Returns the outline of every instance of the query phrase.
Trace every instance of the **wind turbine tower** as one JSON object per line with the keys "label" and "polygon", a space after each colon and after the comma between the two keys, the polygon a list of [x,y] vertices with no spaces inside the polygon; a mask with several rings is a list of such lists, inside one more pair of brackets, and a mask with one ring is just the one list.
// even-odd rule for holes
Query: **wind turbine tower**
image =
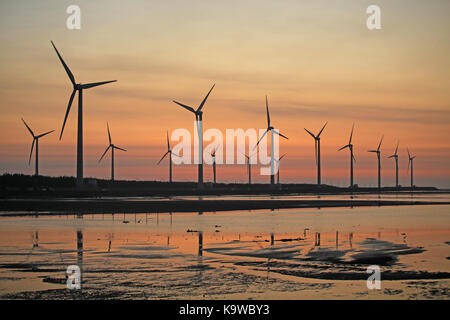
{"label": "wind turbine tower", "polygon": [[82,105],[83,97],[83,90],[91,88],[113,82],[118,81],[116,80],[107,81],[91,83],[86,84],[76,83],[75,78],[71,71],[65,62],[52,41],[50,41],[71,82],[73,86],[73,90],[70,97],[59,139],[61,140],[64,129],[69,112],[75,95],[78,90],[78,114],[77,149],[77,186],[80,187],[83,185],[83,103]]}

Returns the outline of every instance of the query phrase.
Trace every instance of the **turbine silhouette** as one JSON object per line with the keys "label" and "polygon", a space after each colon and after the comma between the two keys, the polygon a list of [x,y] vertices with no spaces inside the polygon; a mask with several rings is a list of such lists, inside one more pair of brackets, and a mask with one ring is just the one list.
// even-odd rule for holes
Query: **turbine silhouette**
{"label": "turbine silhouette", "polygon": [[274,133],[286,139],[288,139],[288,138],[279,132],[275,130],[273,126],[271,126],[267,95],[266,96],[266,104],[267,124],[267,128],[266,130],[259,140],[255,146],[255,149],[267,133],[270,132],[271,134],[271,162],[270,160],[271,168],[270,166],[271,171],[270,178],[270,182],[273,187],[274,183],[274,161],[275,163],[274,154]]}
{"label": "turbine silhouette", "polygon": [[29,164],[31,163],[31,159],[33,151],[34,145],[35,147],[35,176],[38,176],[39,174],[38,149],[38,145],[39,139],[50,133],[54,132],[54,130],[52,130],[36,136],[31,129],[24,120],[22,117],[22,120],[24,124],[32,136],[33,138],[29,159]]}
{"label": "turbine silhouette", "polygon": [[219,147],[218,145],[211,154],[211,155],[213,162],[213,181],[215,185],[216,183],[216,152]]}
{"label": "turbine silhouette", "polygon": [[389,158],[394,158],[395,162],[396,177],[395,182],[396,180],[395,185],[397,189],[399,187],[398,180],[398,149],[399,143],[398,141],[394,154],[388,157]]}
{"label": "turbine silhouette", "polygon": [[61,131],[59,139],[61,140],[66,122],[69,114],[74,97],[78,90],[78,121],[77,144],[77,185],[78,187],[82,186],[83,182],[83,108],[82,104],[83,90],[91,88],[113,82],[118,80],[113,80],[107,81],[90,83],[86,84],[76,83],[75,78],[73,74],[63,59],[52,40],[51,43],[71,82],[73,86],[73,90],[69,100]]}
{"label": "turbine silhouette", "polygon": [[195,114],[196,122],[197,126],[197,130],[199,145],[199,153],[198,176],[198,184],[200,187],[203,183],[203,138],[202,117],[203,113],[202,109],[211,92],[215,86],[215,83],[209,91],[201,103],[196,110],[189,106],[173,100],[173,102],[177,104],[187,110]]}
{"label": "turbine silhouette", "polygon": [[242,153],[246,158],[247,166],[248,180],[248,184],[251,185],[251,158],[255,153],[249,155]]}
{"label": "turbine silhouette", "polygon": [[354,184],[354,180],[353,163],[354,161],[356,164],[356,160],[353,153],[353,148],[352,139],[354,128],[354,124],[353,124],[349,140],[348,144],[339,149],[338,151],[340,151],[346,148],[349,148],[350,152],[350,188],[353,188]]}
{"label": "turbine silhouette", "polygon": [[408,170],[410,167],[411,171],[410,170],[411,178],[411,188],[412,190],[414,186],[413,173],[413,160],[417,157],[415,156],[411,156],[411,155],[408,148],[407,147],[408,157]]}
{"label": "turbine silhouette", "polygon": [[103,154],[99,160],[99,164],[100,163],[104,156],[105,156],[109,149],[111,149],[111,181],[114,181],[114,149],[117,149],[122,151],[126,151],[126,150],[116,146],[112,143],[109,127],[109,125],[107,122],[107,130],[109,142],[109,146],[108,146]]}
{"label": "turbine silhouette", "polygon": [[307,133],[308,133],[314,138],[315,142],[315,154],[317,170],[317,184],[320,185],[321,185],[321,166],[320,147],[320,136],[326,126],[328,122],[326,122],[322,128],[317,135],[318,136],[315,135],[305,128],[304,128]]}
{"label": "turbine silhouette", "polygon": [[279,167],[280,162],[286,155],[287,154],[283,154],[278,160],[274,160],[277,162],[278,169],[277,176],[277,183],[279,186],[280,182],[280,165]]}
{"label": "turbine silhouette", "polygon": [[383,135],[380,140],[379,144],[376,150],[370,150],[367,152],[372,152],[377,154],[378,164],[378,188],[380,191],[381,187],[381,161],[380,157],[381,153],[380,149],[384,136],[385,135]]}
{"label": "turbine silhouette", "polygon": [[172,154],[179,156],[172,152],[172,150],[170,146],[169,138],[168,136],[168,132],[166,132],[167,142],[167,151],[158,162],[157,165],[159,165],[165,157],[169,154],[169,182],[171,183],[173,182],[172,177]]}

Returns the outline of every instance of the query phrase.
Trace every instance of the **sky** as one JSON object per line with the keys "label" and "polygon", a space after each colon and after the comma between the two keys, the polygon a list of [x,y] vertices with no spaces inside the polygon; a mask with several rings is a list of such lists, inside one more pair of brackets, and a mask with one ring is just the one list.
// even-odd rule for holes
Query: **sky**
{"label": "sky", "polygon": [[[106,121],[110,126],[113,143],[129,151],[115,153],[115,179],[168,180],[168,161],[155,165],[166,150],[165,133],[183,127],[193,133],[193,115],[173,103],[173,99],[197,107],[212,85],[216,84],[204,108],[204,129],[265,129],[265,94],[269,99],[271,122],[290,139],[280,141],[280,154],[287,153],[280,165],[280,182],[315,183],[314,140],[303,129],[317,132],[328,121],[321,140],[322,183],[344,186],[349,184],[349,155],[347,150],[336,151],[348,142],[351,126],[356,123],[353,139],[356,161],[355,182],[362,186],[377,186],[377,156],[366,151],[376,148],[382,134],[382,185],[394,185],[394,160],[389,158],[399,140],[400,185],[409,185],[407,146],[415,156],[415,185],[450,188],[450,59],[450,37],[449,1],[396,0],[365,0],[207,1],[102,1],[45,1],[3,0],[0,4],[0,68],[0,173],[34,173],[34,159],[27,165],[32,139],[20,119],[24,118],[36,133],[57,130],[39,142],[40,175],[75,175],[77,112],[75,99],[61,141],[59,136],[72,86],[50,43],[52,39],[79,83],[117,79],[118,82],[84,91],[84,172],[87,177],[110,178],[110,158],[97,162],[108,144]],[[246,182],[246,168],[242,164],[217,167],[218,182]],[[81,7],[81,30],[70,30],[66,28],[67,7],[73,3]],[[376,3],[381,9],[381,30],[368,30],[366,7]],[[174,166],[174,180],[196,181],[198,169],[193,165]],[[266,183],[270,177],[259,175],[255,168],[252,180]],[[211,181],[212,168],[205,165],[205,181]]]}

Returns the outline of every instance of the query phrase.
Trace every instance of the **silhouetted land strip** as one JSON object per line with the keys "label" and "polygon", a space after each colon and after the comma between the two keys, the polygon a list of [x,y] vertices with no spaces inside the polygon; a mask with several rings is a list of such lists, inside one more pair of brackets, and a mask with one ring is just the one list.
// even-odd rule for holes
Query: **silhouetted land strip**
{"label": "silhouetted land strip", "polygon": [[145,213],[168,212],[206,212],[240,210],[275,209],[300,208],[352,207],[373,206],[425,205],[437,205],[450,204],[449,202],[405,201],[377,200],[269,200],[265,199],[257,200],[142,200],[108,199],[91,199],[87,200],[73,199],[52,199],[33,200],[18,199],[14,200],[0,200],[0,211],[5,212],[0,215],[20,215],[24,214],[33,215],[37,213],[41,214],[64,213],[83,213],[87,214],[100,213]]}
{"label": "silhouetted land strip", "polygon": [[[379,193],[379,189],[367,187],[345,188],[327,185],[307,184],[282,184],[272,187],[268,184],[222,183],[205,183],[201,189],[195,182],[176,182],[172,183],[156,181],[114,181],[98,179],[86,179],[83,188],[76,188],[76,179],[72,177],[61,177],[33,176],[17,174],[5,174],[0,177],[0,198],[66,198],[75,197],[79,198],[120,197],[154,196],[207,195],[275,195],[300,194],[350,194]],[[402,187],[398,188],[392,187],[383,187],[380,193],[407,192],[411,191],[418,192],[441,192],[438,188],[430,187]]]}
{"label": "silhouetted land strip", "polygon": [[[158,199],[158,197],[184,196],[223,195],[282,195],[297,194],[314,195],[319,194],[323,195],[370,194],[378,193],[377,188],[357,188],[352,190],[348,188],[341,188],[327,185],[295,184],[284,184],[278,185],[274,188],[267,184],[205,184],[202,188],[198,188],[197,184],[192,182],[177,182],[173,183],[153,181],[114,181],[95,179],[86,179],[83,189],[76,188],[76,179],[72,177],[53,177],[3,174],[0,178],[0,211],[12,214],[59,213],[141,213],[164,212],[197,212],[243,210],[300,208],[345,207],[370,206],[394,206],[399,205],[450,204],[449,202],[439,202],[419,201],[414,199],[392,200],[375,199],[371,200],[349,199],[336,200],[316,199],[195,199]],[[438,189],[431,187],[413,188],[414,193],[441,193]],[[411,191],[411,188],[383,188],[381,193],[398,193]],[[138,199],[132,197],[144,197]]]}

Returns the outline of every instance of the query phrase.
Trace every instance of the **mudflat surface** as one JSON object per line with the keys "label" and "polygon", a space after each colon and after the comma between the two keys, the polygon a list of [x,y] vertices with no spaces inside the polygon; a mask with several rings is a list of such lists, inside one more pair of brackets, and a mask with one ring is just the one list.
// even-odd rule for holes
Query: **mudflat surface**
{"label": "mudflat surface", "polygon": [[[424,205],[420,206],[399,206],[271,210],[174,213],[118,214],[54,214],[50,216],[0,216],[0,298],[25,299],[318,299],[448,299],[450,295],[450,205]],[[66,286],[66,270],[69,265],[79,265],[82,271],[82,290],[68,290]],[[367,268],[372,265],[379,265],[381,273],[381,290],[367,289]]]}

